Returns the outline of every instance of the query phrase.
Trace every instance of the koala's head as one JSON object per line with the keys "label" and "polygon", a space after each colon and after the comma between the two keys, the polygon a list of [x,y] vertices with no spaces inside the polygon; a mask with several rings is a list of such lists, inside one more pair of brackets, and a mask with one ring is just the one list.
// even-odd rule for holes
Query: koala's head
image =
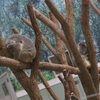
{"label": "koala's head", "polygon": [[88,51],[87,46],[85,41],[80,42],[77,46],[78,48],[78,49],[82,55],[88,55]]}
{"label": "koala's head", "polygon": [[6,42],[6,46],[8,50],[9,51],[13,51],[13,52],[18,49],[18,50],[22,50],[24,43],[24,41],[22,40],[18,41],[16,38],[9,38]]}
{"label": "koala's head", "polygon": [[79,46],[82,47],[87,47],[86,43],[83,41],[79,43]]}

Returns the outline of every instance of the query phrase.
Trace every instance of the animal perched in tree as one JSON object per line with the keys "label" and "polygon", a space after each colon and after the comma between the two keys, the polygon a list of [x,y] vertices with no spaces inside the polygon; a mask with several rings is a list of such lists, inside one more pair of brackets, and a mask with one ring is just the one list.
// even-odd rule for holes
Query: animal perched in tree
{"label": "animal perched in tree", "polygon": [[35,58],[36,54],[36,49],[34,45],[30,39],[29,38],[19,34],[15,34],[11,36],[7,39],[6,44],[6,46],[8,51],[13,57],[14,59],[27,63],[33,62],[31,61]]}
{"label": "animal perched in tree", "polygon": [[87,46],[85,42],[86,41],[84,41],[80,42],[77,46],[79,51],[81,55],[85,55],[88,56],[88,51]]}
{"label": "animal perched in tree", "polygon": [[86,68],[90,68],[91,66],[90,61],[88,59],[88,51],[87,46],[85,42],[86,41],[81,41],[83,42],[80,42],[77,46],[82,58],[84,65],[85,63]]}

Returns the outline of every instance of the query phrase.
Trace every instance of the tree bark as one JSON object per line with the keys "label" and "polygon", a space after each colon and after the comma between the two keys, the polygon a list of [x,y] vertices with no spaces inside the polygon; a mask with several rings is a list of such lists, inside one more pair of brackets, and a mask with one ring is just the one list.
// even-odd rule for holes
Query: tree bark
{"label": "tree bark", "polygon": [[[15,70],[11,68],[11,71],[14,73],[15,76],[16,76],[16,78],[17,78],[26,91],[27,91],[28,94],[28,93],[31,99],[31,100],[42,100],[41,95],[39,95],[39,93],[38,93],[39,89],[38,89],[38,84],[37,84],[37,81],[35,81],[34,82],[32,80],[27,77],[27,76],[23,70],[19,70],[17,69]],[[2,52],[2,54],[0,54],[0,55],[2,55],[7,57],[8,56],[8,57],[11,57],[10,54],[7,52],[6,46],[5,46],[4,41],[2,40],[2,37],[0,38],[0,44],[2,46],[1,52],[0,53]],[[36,89],[37,92],[36,92],[35,91],[33,92],[33,90],[35,90]],[[8,62],[6,62],[6,65],[8,65]],[[16,63],[15,63],[15,66],[12,66],[15,67],[16,66]],[[12,65],[9,64],[11,67]],[[39,97],[36,96],[39,95]],[[4,61],[2,61],[3,63]],[[34,89],[34,87],[36,88]],[[7,61],[7,60],[6,60]],[[21,63],[20,64],[21,64]]]}
{"label": "tree bark", "polygon": [[74,37],[74,8],[73,4],[74,6],[74,1],[72,0],[65,0],[66,8],[66,19],[72,28],[73,33],[72,31]]}
{"label": "tree bark", "polygon": [[68,83],[68,79],[69,77],[66,78],[66,81],[65,78],[63,78],[60,74],[58,77],[62,83],[64,87],[65,92],[64,90],[65,94],[65,100],[70,100],[70,89]]}
{"label": "tree bark", "polygon": [[98,77],[99,73],[98,75],[97,63],[96,52],[93,40],[90,30],[89,19],[89,1],[87,0],[82,0],[82,12],[81,21],[83,33],[85,37],[86,43],[88,48],[89,60],[91,64],[90,73],[95,87],[97,92],[99,92],[99,75]]}
{"label": "tree bark", "polygon": [[15,34],[20,34],[20,33],[16,27],[13,27],[12,30]]}
{"label": "tree bark", "polygon": [[[62,41],[66,44],[67,48],[70,53],[70,57],[72,58],[73,56],[71,55],[73,55],[67,41],[64,34],[63,30],[62,30],[54,23],[48,18],[46,17],[34,8],[33,8],[35,12],[36,17],[46,25],[52,30],[54,31],[54,33],[58,35]],[[23,21],[24,22],[29,26],[32,28],[32,26],[30,22],[23,17],[21,18]],[[56,52],[53,50],[52,50],[52,51]],[[55,55],[57,54],[55,53],[54,53]],[[72,60],[73,59],[71,59],[71,60]]]}
{"label": "tree bark", "polygon": [[36,56],[32,63],[31,76],[30,75],[31,82],[30,83],[30,87],[32,87],[32,89],[30,90],[32,90],[29,94],[30,98],[33,100],[42,100],[42,97],[39,90],[37,80],[38,70],[40,57],[41,43],[42,38],[41,31],[36,20],[36,17],[33,9],[33,5],[32,4],[28,4],[27,6],[29,15],[32,25],[33,28],[35,33],[36,38],[35,42],[36,50]]}
{"label": "tree bark", "polygon": [[[63,72],[63,70],[68,70],[69,74],[74,73],[74,74],[78,74],[82,83],[84,89],[88,100],[99,100],[98,96],[99,86],[99,82],[98,69],[100,73],[100,68],[98,68],[97,67],[97,62],[95,48],[93,44],[93,41],[92,36],[90,31],[89,20],[89,1],[91,5],[100,16],[100,11],[95,6],[91,0],[82,0],[82,15],[81,20],[82,28],[86,41],[88,47],[89,55],[89,59],[91,63],[92,67],[91,65],[90,74],[83,63],[81,56],[76,46],[76,44],[74,36],[74,27],[73,1],[71,0],[65,0],[67,10],[67,18],[64,18],[60,12],[59,12],[51,1],[52,0],[45,0],[45,1],[52,12],[56,18],[51,21],[50,19],[46,17],[34,8],[33,8],[32,4],[28,4],[28,10],[31,22],[28,21],[24,18],[21,19],[34,30],[36,37],[35,45],[37,51],[36,56],[32,63],[33,64],[26,64],[19,61],[13,60],[15,59],[9,59],[12,58],[10,54],[7,51],[7,49],[3,40],[0,34],[0,55],[5,57],[0,57],[0,65],[3,66],[9,67],[12,71],[16,77],[30,96],[31,100],[42,100],[42,98],[40,94],[37,82],[37,75],[39,74],[41,78],[42,80],[43,78],[41,74],[42,73],[38,73],[38,68],[41,69],[60,71]],[[54,49],[48,42],[42,34],[41,36],[41,31],[36,20],[36,17],[49,27],[53,31],[56,38],[57,45],[57,49]],[[41,45],[41,41],[43,41],[52,52],[57,58],[60,64],[55,64],[44,62],[39,62],[40,56]],[[70,99],[70,94],[73,90],[74,95],[72,95],[73,98],[80,99],[76,97],[78,97],[78,93],[76,90],[75,84],[71,75],[67,75],[67,72],[64,72],[64,80],[62,77],[61,79],[64,84],[66,93],[65,98],[68,100]],[[78,68],[74,68],[74,67],[68,65],[67,59],[65,53],[63,45],[64,43],[68,49],[72,57],[72,55],[74,55]],[[24,69],[31,69],[31,75],[32,76],[28,77],[23,70]],[[15,27],[11,29],[16,32],[14,33],[19,34],[19,31]],[[53,94],[55,93],[51,92],[51,95],[55,98],[53,99],[58,100],[58,98]],[[62,27],[62,31],[60,28],[58,24],[58,20],[59,21]],[[53,91],[49,88],[49,85],[47,85],[47,88],[49,91]],[[45,85],[46,82],[47,81],[43,81]],[[4,58],[6,57],[10,57],[8,58]]]}
{"label": "tree bark", "polygon": [[28,94],[31,100],[42,100],[42,98],[40,94],[39,96],[39,91],[38,84],[35,78],[33,76],[34,80],[33,82],[33,79],[30,78],[26,76],[25,71],[24,73],[21,69],[20,71],[13,71],[13,72],[15,76],[24,88]]}
{"label": "tree bark", "polygon": [[[80,70],[79,69],[68,65],[62,64],[57,64],[45,62],[39,62],[39,69],[46,70],[50,70],[54,71],[52,70],[61,72],[65,69],[70,70],[70,74],[79,74],[80,72]],[[20,70],[27,69],[31,69],[32,65],[31,67],[31,64],[27,64],[16,60],[5,57],[0,57],[0,66],[5,67],[5,66],[10,68],[14,70]],[[100,73],[100,69],[99,67],[99,71]]]}
{"label": "tree bark", "polygon": [[[70,26],[60,13],[56,8],[52,2],[50,1],[52,0],[45,0],[46,3],[52,12],[59,21],[61,24],[65,34],[66,38],[71,49],[75,58],[77,65],[79,68],[81,72],[81,74],[79,74],[80,79],[81,81],[86,94],[89,95],[93,94],[97,94],[97,92],[95,88],[92,80],[87,70],[84,65],[80,54],[79,53],[78,49],[77,49],[75,41],[74,41],[72,33],[74,31],[72,31]],[[98,96],[97,95],[88,99],[95,100],[93,99],[98,100]],[[85,71],[85,75],[84,73]]]}
{"label": "tree bark", "polygon": [[[38,79],[34,76],[36,75],[33,75],[32,79],[30,76],[30,78],[26,76],[26,74],[21,70],[19,71],[13,70],[13,72],[16,77],[24,88],[27,92],[29,96],[31,99],[32,100],[42,100],[42,96],[40,94],[37,81],[36,79]],[[12,29],[15,34],[20,34],[20,33],[16,27],[15,27],[13,28]],[[39,74],[38,73],[37,70],[39,69],[37,69],[34,74]],[[32,64],[30,64],[30,65],[32,69]],[[20,75],[20,76],[19,77],[19,75]],[[35,93],[35,91],[36,91],[36,92]],[[37,95],[38,95],[38,96],[37,97]]]}
{"label": "tree bark", "polygon": [[[74,87],[76,87],[73,79],[72,75],[66,75],[69,73],[66,73],[70,71],[68,70],[64,71],[63,69],[63,73],[65,82],[64,83],[66,84],[63,84],[65,88],[64,87],[65,91],[65,100],[70,100],[70,96],[71,92],[74,92],[78,97],[79,95],[77,88]],[[57,57],[58,61],[60,64],[64,64],[68,65],[69,63],[66,56],[64,48],[64,44],[62,40],[54,33],[56,39],[57,47],[56,51],[57,53],[55,56]],[[50,19],[60,28],[58,21],[54,16],[52,13],[48,13],[50,14]],[[73,24],[71,23],[70,23],[71,25]],[[71,88],[72,87],[74,88]]]}
{"label": "tree bark", "polygon": [[0,54],[1,56],[5,56],[11,58],[13,57],[7,52],[7,50],[6,46],[2,38],[2,35],[0,35]]}

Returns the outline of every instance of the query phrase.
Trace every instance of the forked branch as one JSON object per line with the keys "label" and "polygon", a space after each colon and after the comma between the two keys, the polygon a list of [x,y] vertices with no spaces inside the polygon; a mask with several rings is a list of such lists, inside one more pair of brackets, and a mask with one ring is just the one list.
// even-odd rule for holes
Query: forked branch
{"label": "forked branch", "polygon": [[42,38],[41,31],[36,20],[36,17],[33,9],[33,5],[31,4],[29,4],[27,5],[28,11],[32,25],[32,27],[34,30],[36,37],[35,43],[36,49],[36,56],[33,62],[33,66],[31,76],[35,76],[33,75],[37,76],[38,72],[38,70],[37,72],[40,58],[41,42]]}
{"label": "forked branch", "polygon": [[[42,34],[42,40],[51,51],[54,55],[56,55],[56,51],[50,44]],[[31,22],[27,20],[23,17],[22,18],[21,17],[22,21],[32,28],[32,26]]]}

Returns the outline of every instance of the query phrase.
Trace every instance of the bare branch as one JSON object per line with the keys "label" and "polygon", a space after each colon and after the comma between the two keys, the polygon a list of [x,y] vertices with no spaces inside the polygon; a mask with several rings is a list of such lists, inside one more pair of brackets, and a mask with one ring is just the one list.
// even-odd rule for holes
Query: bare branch
{"label": "bare branch", "polygon": [[26,19],[23,17],[20,19],[26,24],[32,28],[33,28],[31,22]]}
{"label": "bare branch", "polygon": [[64,71],[62,70],[66,69],[70,70],[70,73],[75,73],[73,74],[77,73],[76,74],[80,73],[79,69],[68,65],[60,64],[56,64],[44,62],[40,62],[39,67],[39,68],[47,70],[51,70],[58,71]]}
{"label": "bare branch", "polygon": [[60,75],[58,75],[59,80],[61,81],[64,86],[64,81],[65,81],[63,77]]}
{"label": "bare branch", "polygon": [[80,100],[72,91],[71,95],[71,99],[74,100]]}
{"label": "bare branch", "polygon": [[[33,8],[35,12],[36,17],[50,28],[53,30],[55,34],[57,34],[60,38],[66,45],[70,53],[71,58],[72,57],[72,53],[70,48],[66,39],[63,31],[59,28],[58,27],[58,26],[49,19],[42,14],[34,8]],[[28,25],[31,27],[32,27],[30,22],[23,17],[21,19]]]}
{"label": "bare branch", "polygon": [[46,25],[57,34],[58,34],[58,35],[66,44],[66,39],[64,34],[62,30],[58,28],[58,26],[48,18],[46,17],[34,8],[33,8],[35,12],[37,18],[41,21]]}
{"label": "bare branch", "polygon": [[65,81],[64,80],[65,93],[65,100],[70,100],[70,91],[69,82],[68,82],[70,78],[69,71],[70,70],[65,70],[67,69],[63,70],[64,79]]}
{"label": "bare branch", "polygon": [[20,34],[20,33],[16,27],[13,27],[12,30],[15,34]]}
{"label": "bare branch", "polygon": [[13,72],[15,76],[24,88],[28,93],[27,89],[30,88],[28,86],[30,82],[30,80],[23,70],[12,70],[12,72]]}
{"label": "bare branch", "polygon": [[[54,33],[56,40],[57,48],[58,52],[60,49],[60,52],[63,48],[64,50],[64,44],[62,40],[60,39],[58,35]],[[58,21],[55,17],[52,12],[49,12],[50,18],[58,27],[59,29],[60,27],[59,22]],[[65,54],[65,51],[64,52]]]}
{"label": "bare branch", "polygon": [[0,36],[0,55],[3,56],[9,57],[12,58],[10,54],[8,52],[5,44],[3,40],[1,34]]}
{"label": "bare branch", "polygon": [[[33,8],[35,12],[36,17],[40,20],[46,25],[50,28],[56,33],[57,33],[62,40],[65,41],[66,44],[66,42],[65,36],[62,30],[58,28],[59,27],[48,18],[42,14],[34,8]],[[23,21],[24,22],[32,28],[32,26],[30,22],[23,17],[21,18]]]}
{"label": "bare branch", "polygon": [[[61,64],[57,64],[45,62],[39,62],[39,69],[49,70],[60,71],[62,72],[64,69],[70,70],[70,73],[75,74],[79,74],[80,73],[79,69],[68,65]],[[27,64],[16,60],[5,57],[0,57],[0,66],[5,66],[10,68],[14,70],[28,69],[31,69],[31,64]],[[100,74],[100,69],[98,66],[98,70]]]}
{"label": "bare branch", "polygon": [[[39,60],[40,52],[41,46],[41,42],[42,38],[41,31],[36,20],[36,17],[33,9],[33,5],[31,4],[29,4],[27,5],[30,18],[32,25],[33,30],[34,29],[36,37],[36,39],[35,43],[36,45],[35,44],[36,48],[37,51],[36,58],[34,59]],[[39,62],[39,61],[38,60],[38,62]]]}
{"label": "bare branch", "polygon": [[[57,47],[56,52],[58,53],[54,56],[56,56],[59,63],[62,64],[68,64],[67,59],[65,52],[64,43],[63,42],[59,37],[59,36],[54,33],[56,39]],[[50,15],[50,19],[60,28],[58,21],[53,14],[53,13],[50,12],[49,15]]]}
{"label": "bare branch", "polygon": [[[65,18],[61,16],[61,15],[54,5],[51,0],[45,0],[48,6],[52,12],[59,21],[61,24],[65,34],[66,38],[71,49],[76,61],[77,65],[79,68],[81,72],[81,74],[79,74],[79,76],[83,86],[86,93],[87,94],[95,94],[96,92],[95,88],[93,88],[94,86],[92,79],[89,74],[89,73],[86,68],[84,64],[83,63],[81,56],[76,46],[75,39],[73,38],[73,34],[71,28],[69,24],[65,19]],[[90,86],[91,86],[91,88],[87,87]],[[97,97],[93,97],[96,98],[97,100]],[[84,83],[85,80],[85,85]],[[87,2],[86,0],[85,2]],[[85,71],[85,75],[84,73]],[[88,79],[88,83],[87,81]]]}
{"label": "bare branch", "polygon": [[[37,100],[42,100],[42,98],[40,94],[37,82],[38,81],[34,79],[34,83],[33,80],[26,75],[24,71],[20,70],[18,72],[16,71],[15,70],[14,74],[19,81],[22,85],[28,94],[31,99],[32,100],[36,100],[37,97],[39,99]],[[34,78],[34,77],[33,76],[33,78]],[[35,92],[34,93],[34,91],[35,91]]]}
{"label": "bare branch", "polygon": [[[95,5],[92,0],[89,0],[90,3],[93,8],[97,13],[100,17],[100,11]],[[98,0],[99,1],[100,3],[100,0]]]}
{"label": "bare branch", "polygon": [[91,69],[90,73],[94,84],[97,91],[98,91],[99,87],[99,79],[98,74],[97,63],[96,52],[93,40],[90,30],[89,19],[89,1],[87,0],[82,0],[82,10],[81,21],[83,33],[85,37],[86,42],[88,49],[89,56],[89,60],[91,64]]}
{"label": "bare branch", "polygon": [[56,51],[50,44],[42,34],[42,40],[49,49],[54,55],[57,55]]}
{"label": "bare branch", "polygon": [[34,66],[32,69],[31,77],[35,76],[33,75],[37,76],[38,72],[37,71],[40,58],[41,42],[42,38],[41,31],[36,20],[36,17],[33,9],[33,5],[31,4],[29,4],[27,5],[28,11],[32,25],[33,28],[36,36],[35,44],[36,48],[36,56],[33,62],[33,66]]}
{"label": "bare branch", "polygon": [[50,94],[53,98],[55,100],[60,100],[53,91],[48,83],[42,74],[40,70],[39,71],[39,76],[43,83],[46,88]]}
{"label": "bare branch", "polygon": [[[1,35],[0,38],[0,44],[1,50],[0,51],[0,55],[7,56],[5,57],[0,57],[1,61],[0,59],[0,66],[6,66],[10,68],[16,77],[25,89],[27,91],[26,87],[27,89],[27,83],[29,80],[24,71],[20,70],[18,70],[19,68],[18,64],[19,66],[19,64],[23,65],[21,62],[19,63],[20,62],[15,60],[15,62],[13,59],[9,59],[12,58],[10,54],[8,52],[5,44],[4,41],[3,42]],[[18,68],[16,70],[12,68],[16,67],[16,64]],[[10,57],[10,58],[6,58],[6,57]],[[12,63],[13,63],[13,64],[12,65]],[[24,63],[24,65],[25,65],[25,64]],[[21,67],[21,66],[20,65],[20,67]],[[23,82],[23,80],[24,80],[24,81]]]}
{"label": "bare branch", "polygon": [[[65,19],[62,15],[57,9],[54,5],[51,0],[45,0],[46,3],[54,15],[59,21],[62,25],[63,24],[65,20]],[[59,16],[58,17],[58,15],[59,15]]]}
{"label": "bare branch", "polygon": [[[61,82],[61,81],[64,87],[64,90],[65,90],[65,100],[70,100],[70,87],[69,87],[69,83],[68,82],[70,77],[69,77],[69,72],[65,69],[63,71],[64,78],[61,75],[58,76],[59,79],[60,79]],[[67,71],[67,72],[66,71]],[[68,73],[67,72],[68,72]]]}
{"label": "bare branch", "polygon": [[63,29],[62,31],[59,27],[58,29],[58,26],[49,19],[42,14],[34,8],[33,8],[35,12],[37,18],[50,28],[50,29],[54,31],[54,33],[58,35],[62,41],[66,44],[66,46],[68,49],[70,53],[71,58],[73,54],[72,53],[67,41],[64,34]]}
{"label": "bare branch", "polygon": [[[49,70],[60,71],[62,72],[65,68],[66,69],[70,70],[70,73],[77,74],[81,73],[80,72],[78,68],[75,68],[71,66],[62,64],[56,64],[45,62],[39,62],[39,69]],[[16,60],[4,57],[0,57],[0,66],[5,66],[10,68],[14,70],[28,69],[31,69],[31,64],[27,64]]]}
{"label": "bare branch", "polygon": [[[42,40],[45,44],[50,50],[54,55],[56,55],[56,51],[55,50],[46,39],[42,34]],[[29,26],[32,28],[31,22],[30,22],[23,17],[21,18],[23,21],[24,22]]]}
{"label": "bare branch", "polygon": [[66,19],[70,25],[72,29],[73,33],[72,31],[74,37],[74,6],[73,8],[74,1],[72,0],[65,0],[66,8]]}
{"label": "bare branch", "polygon": [[5,66],[11,68],[13,70],[17,70],[30,69],[31,68],[31,64],[27,64],[13,59],[5,57],[0,57],[0,66]]}
{"label": "bare branch", "polygon": [[[74,23],[74,8],[73,8],[74,1],[73,0],[65,0],[65,4],[66,4],[66,17],[69,23],[71,21],[71,23]],[[71,20],[72,20],[72,21]],[[73,26],[73,25],[72,25]]]}

